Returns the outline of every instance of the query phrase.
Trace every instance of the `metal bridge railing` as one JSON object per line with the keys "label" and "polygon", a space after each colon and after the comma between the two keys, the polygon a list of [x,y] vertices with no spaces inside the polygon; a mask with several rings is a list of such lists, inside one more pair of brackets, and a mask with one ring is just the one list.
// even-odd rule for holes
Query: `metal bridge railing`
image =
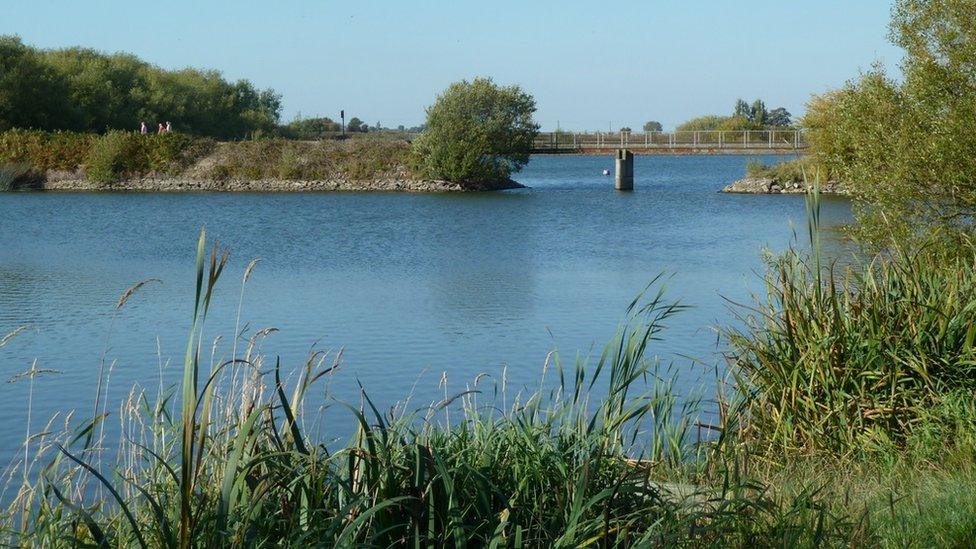
{"label": "metal bridge railing", "polygon": [[762,149],[778,150],[806,148],[807,144],[802,130],[788,129],[768,129],[764,130],[710,131],[642,132],[540,132],[532,143],[535,150],[568,150],[625,148],[636,149]]}

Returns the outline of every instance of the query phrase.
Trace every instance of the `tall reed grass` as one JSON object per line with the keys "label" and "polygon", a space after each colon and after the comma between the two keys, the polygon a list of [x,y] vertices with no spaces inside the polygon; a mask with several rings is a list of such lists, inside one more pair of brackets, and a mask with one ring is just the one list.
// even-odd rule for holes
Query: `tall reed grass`
{"label": "tall reed grass", "polygon": [[[340,369],[340,357],[314,352],[289,381],[279,360],[268,362],[254,351],[264,333],[254,334],[239,357],[208,361],[205,325],[211,299],[228,257],[213,249],[208,257],[203,233],[198,244],[194,307],[179,389],[134,390],[119,410],[120,434],[114,443],[94,434],[105,413],[80,423],[62,417],[28,440],[35,453],[20,464],[24,475],[0,524],[5,541],[12,545],[92,545],[169,547],[293,545],[352,546],[559,546],[658,545],[736,540],[741,544],[782,539],[808,543],[847,538],[850,524],[814,505],[812,493],[783,501],[737,475],[732,464],[715,457],[718,442],[702,443],[695,438],[701,401],[676,396],[672,382],[647,354],[666,320],[682,309],[653,290],[634,302],[618,332],[595,364],[564,364],[556,352],[547,357],[538,386],[511,392],[504,381],[481,375],[456,394],[412,411],[403,403],[382,412],[363,390],[360,402],[339,406],[356,422],[356,433],[346,444],[327,445],[306,427],[320,420],[327,428],[334,417],[309,418],[304,404],[313,386]],[[94,410],[104,409],[105,391],[98,390]],[[114,446],[115,459],[102,467],[102,458]]]}
{"label": "tall reed grass", "polygon": [[[292,370],[256,351],[267,330],[233,343],[231,356],[217,360],[217,342],[206,341],[206,318],[228,256],[198,239],[193,315],[179,387],[133,390],[118,410],[119,434],[110,441],[102,428],[111,408],[100,384],[90,419],[57,416],[25,441],[24,458],[6,476],[13,490],[0,520],[0,537],[11,546],[251,547],[256,546],[487,546],[491,547],[594,546],[895,546],[929,539],[952,544],[976,534],[964,507],[948,508],[940,491],[952,480],[954,495],[976,494],[976,483],[963,481],[975,462],[974,323],[973,250],[948,257],[928,250],[893,249],[863,266],[839,269],[820,256],[819,197],[814,190],[808,203],[810,253],[791,251],[770,265],[766,299],[745,315],[743,328],[727,331],[735,392],[717,404],[719,423],[705,428],[716,435],[706,440],[697,438],[708,403],[676,393],[673,380],[648,353],[681,306],[667,301],[656,280],[627,310],[626,319],[595,364],[563,362],[556,351],[547,356],[537,386],[513,390],[504,380],[482,375],[438,402],[410,409],[409,399],[382,411],[363,388],[359,402],[336,402],[322,415],[308,414],[306,402],[317,384],[341,372],[341,354],[311,353],[301,367]],[[905,468],[875,474],[870,456],[883,452],[922,455]],[[345,443],[328,439],[341,412],[355,423],[355,434]],[[956,447],[954,468],[944,473],[946,447]],[[243,306],[245,285],[256,264],[245,270],[238,310]],[[775,473],[762,472],[756,463],[775,464]],[[139,288],[125,293],[118,308]]]}
{"label": "tall reed grass", "polygon": [[743,315],[745,328],[726,330],[734,372],[747,399],[749,431],[767,454],[823,453],[842,456],[904,448],[919,429],[933,429],[933,411],[951,401],[976,403],[976,246],[966,241],[950,253],[939,245],[909,250],[893,241],[886,251],[865,262],[840,268],[824,259],[820,246],[819,197],[815,190],[808,198],[810,253],[793,249],[773,261],[766,277],[766,299]]}

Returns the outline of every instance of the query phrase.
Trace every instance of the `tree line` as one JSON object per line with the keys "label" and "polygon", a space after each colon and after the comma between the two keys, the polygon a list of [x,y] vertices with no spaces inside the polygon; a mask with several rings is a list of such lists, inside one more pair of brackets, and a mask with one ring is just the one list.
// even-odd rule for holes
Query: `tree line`
{"label": "tree line", "polygon": [[[751,104],[741,98],[736,101],[731,115],[707,115],[691,119],[677,126],[676,131],[735,131],[789,128],[793,126],[793,121],[791,113],[783,107],[768,109],[764,101],[760,99],[754,100]],[[648,125],[661,126],[656,122],[648,122]]]}
{"label": "tree line", "polygon": [[53,50],[46,50],[27,46],[16,36],[0,36],[0,131],[12,128],[26,128],[100,133],[112,129],[137,129],[144,120],[152,129],[157,123],[170,121],[177,131],[223,139],[243,138],[257,132],[273,132],[278,125],[282,106],[281,96],[271,89],[259,90],[249,80],[227,81],[218,71],[192,69],[166,70],[126,53],[105,54],[91,49],[77,47]]}

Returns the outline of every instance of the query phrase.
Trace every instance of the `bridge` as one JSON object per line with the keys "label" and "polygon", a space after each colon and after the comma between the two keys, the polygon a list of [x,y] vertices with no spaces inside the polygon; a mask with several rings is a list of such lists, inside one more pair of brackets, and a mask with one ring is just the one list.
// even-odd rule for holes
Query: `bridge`
{"label": "bridge", "polygon": [[609,154],[620,149],[627,149],[639,154],[770,154],[799,152],[808,147],[803,131],[792,129],[768,129],[762,130],[719,131],[633,132],[539,132],[533,143],[533,152],[547,154]]}

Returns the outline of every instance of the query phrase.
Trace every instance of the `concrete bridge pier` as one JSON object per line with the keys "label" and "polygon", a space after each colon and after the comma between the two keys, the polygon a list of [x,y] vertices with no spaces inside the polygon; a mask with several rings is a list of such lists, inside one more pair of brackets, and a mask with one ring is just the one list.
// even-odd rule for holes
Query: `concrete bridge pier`
{"label": "concrete bridge pier", "polygon": [[626,149],[620,149],[616,151],[615,162],[615,189],[622,191],[633,191],[634,182],[634,154],[630,151]]}

